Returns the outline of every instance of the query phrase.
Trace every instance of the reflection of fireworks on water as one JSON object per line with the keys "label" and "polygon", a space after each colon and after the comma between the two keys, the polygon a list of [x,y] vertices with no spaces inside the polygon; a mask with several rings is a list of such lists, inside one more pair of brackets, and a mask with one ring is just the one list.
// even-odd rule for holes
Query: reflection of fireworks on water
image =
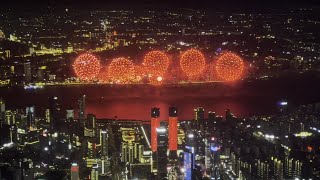
{"label": "reflection of fireworks on water", "polygon": [[190,78],[200,75],[203,71],[205,67],[205,58],[203,54],[199,51],[195,49],[191,49],[189,50],[184,52],[181,56],[180,60],[180,64],[181,68],[186,75]]}
{"label": "reflection of fireworks on water", "polygon": [[122,57],[120,58],[113,59],[111,63],[108,67],[108,75],[111,80],[115,83],[127,83],[132,82],[135,78],[135,72],[133,63],[128,59]]}
{"label": "reflection of fireworks on water", "polygon": [[78,77],[82,80],[91,80],[95,79],[98,75],[100,71],[101,66],[100,65],[100,61],[94,56],[90,54],[86,53],[79,56],[73,64],[73,68],[77,76]]}
{"label": "reflection of fireworks on water", "polygon": [[241,79],[243,73],[244,67],[244,63],[242,59],[237,55],[233,53],[229,52],[225,52],[219,57],[215,65],[215,68],[218,76],[225,81],[235,81]]}

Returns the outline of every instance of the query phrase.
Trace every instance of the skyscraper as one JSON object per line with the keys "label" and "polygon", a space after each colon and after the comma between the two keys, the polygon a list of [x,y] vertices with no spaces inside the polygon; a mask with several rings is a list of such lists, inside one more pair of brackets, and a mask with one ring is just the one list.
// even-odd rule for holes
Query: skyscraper
{"label": "skyscraper", "polygon": [[196,124],[198,129],[200,130],[204,130],[205,126],[204,113],[204,108],[200,107],[199,107],[195,109],[194,109]]}
{"label": "skyscraper", "polygon": [[50,109],[46,109],[45,112],[45,119],[48,124],[52,123],[51,122],[51,120]]}
{"label": "skyscraper", "polygon": [[168,127],[169,135],[169,142],[170,158],[173,159],[171,158],[175,159],[177,148],[178,150],[177,143],[178,145],[177,140],[178,142],[177,131],[178,126],[177,124],[178,116],[178,112],[176,107],[170,107],[169,110],[169,129]]}
{"label": "skyscraper", "polygon": [[159,126],[160,128],[160,120],[158,119],[160,115],[160,109],[155,107],[151,109],[151,146],[152,152],[156,152],[157,150],[157,132],[156,130]]}
{"label": "skyscraper", "polygon": [[96,164],[92,166],[91,175],[91,180],[98,180],[99,179],[98,174],[99,176],[98,171],[98,165]]}
{"label": "skyscraper", "polygon": [[85,121],[85,107],[86,99],[86,95],[82,95],[80,99],[79,100],[79,120],[80,124],[84,125]]}
{"label": "skyscraper", "polygon": [[160,180],[164,179],[167,175],[167,168],[168,162],[167,157],[168,139],[167,129],[164,127],[160,127],[155,130],[157,130],[158,140],[157,153],[156,151],[157,157],[157,169],[158,179]]}
{"label": "skyscraper", "polygon": [[29,128],[33,126],[34,126],[34,118],[35,110],[34,106],[31,106],[26,108],[27,123],[27,128]]}
{"label": "skyscraper", "polygon": [[25,62],[24,64],[24,68],[25,82],[31,82],[32,78],[31,70],[31,66],[30,62]]}
{"label": "skyscraper", "polygon": [[95,137],[96,135],[96,116],[93,114],[88,114],[87,117],[87,121],[85,123],[85,136],[91,137]]}
{"label": "skyscraper", "polygon": [[104,158],[108,157],[108,136],[107,131],[106,129],[102,129],[100,132],[100,136],[101,140],[100,138],[101,150],[101,157],[106,157]]}
{"label": "skyscraper", "polygon": [[53,96],[49,98],[49,106],[50,122],[50,127],[51,129],[55,129],[57,128],[57,124],[58,124],[61,117],[60,114],[61,116],[61,109],[58,97],[57,96]]}
{"label": "skyscraper", "polygon": [[1,97],[0,100],[0,124],[2,120],[3,122],[3,119],[5,111],[5,103]]}
{"label": "skyscraper", "polygon": [[79,167],[77,163],[72,163],[71,168],[71,180],[80,180],[79,175]]}

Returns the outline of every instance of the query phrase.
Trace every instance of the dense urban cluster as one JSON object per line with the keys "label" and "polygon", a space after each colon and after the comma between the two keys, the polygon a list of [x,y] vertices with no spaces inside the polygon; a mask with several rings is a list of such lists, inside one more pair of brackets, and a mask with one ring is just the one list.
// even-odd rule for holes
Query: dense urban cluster
{"label": "dense urban cluster", "polygon": [[0,178],[7,179],[63,179],[67,178],[72,180],[83,179],[184,179],[188,180],[195,179],[316,179],[320,178],[319,159],[319,140],[320,126],[319,121],[320,103],[311,104],[295,107],[282,100],[277,106],[278,112],[272,115],[264,116],[255,116],[244,118],[238,118],[227,108],[225,115],[221,116],[212,111],[206,112],[204,108],[200,107],[194,109],[194,118],[189,120],[179,119],[178,107],[169,107],[169,119],[159,119],[162,109],[155,107],[151,108],[150,119],[138,120],[119,119],[116,117],[112,119],[97,119],[95,115],[86,112],[86,96],[82,95],[78,101],[78,106],[73,109],[62,109],[60,104],[63,100],[57,97],[48,98],[48,107],[42,115],[36,115],[37,105],[14,110],[6,109],[6,103],[2,98],[1,103]]}

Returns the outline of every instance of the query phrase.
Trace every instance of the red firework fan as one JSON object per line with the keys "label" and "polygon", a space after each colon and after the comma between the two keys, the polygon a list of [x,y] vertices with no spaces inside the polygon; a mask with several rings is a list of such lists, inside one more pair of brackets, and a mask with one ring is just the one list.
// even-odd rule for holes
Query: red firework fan
{"label": "red firework fan", "polygon": [[108,75],[111,80],[116,83],[128,83],[134,80],[135,78],[135,71],[134,64],[128,59],[122,57],[120,58],[113,59],[111,63],[108,67]]}
{"label": "red firework fan", "polygon": [[169,57],[164,52],[160,51],[151,51],[145,55],[143,64],[148,75],[156,76],[160,76],[166,73],[170,63]]}
{"label": "red firework fan", "polygon": [[83,54],[78,57],[73,64],[73,68],[78,78],[79,78],[82,80],[91,80],[95,79],[98,75],[100,71],[101,68],[100,61],[93,55],[86,53],[87,54]]}
{"label": "red firework fan", "polygon": [[225,81],[235,81],[241,79],[244,69],[244,63],[242,59],[237,55],[235,53],[229,52],[225,52],[217,60],[215,68],[218,76]]}
{"label": "red firework fan", "polygon": [[184,52],[181,56],[180,60],[180,64],[181,68],[183,71],[189,78],[197,76],[201,74],[205,68],[205,58],[203,54],[199,51],[195,49],[191,49],[189,50]]}

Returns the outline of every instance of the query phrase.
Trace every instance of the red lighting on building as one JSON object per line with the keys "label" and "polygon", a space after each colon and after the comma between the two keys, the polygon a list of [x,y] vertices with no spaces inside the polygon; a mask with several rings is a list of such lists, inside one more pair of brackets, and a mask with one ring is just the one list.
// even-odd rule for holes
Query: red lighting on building
{"label": "red lighting on building", "polygon": [[151,109],[151,148],[152,152],[156,152],[157,150],[157,128],[161,127],[160,126],[160,120],[158,119],[160,115],[160,109],[155,107]]}
{"label": "red lighting on building", "polygon": [[176,117],[169,117],[169,150],[177,150],[177,127],[178,129],[177,125],[177,122],[178,118]]}
{"label": "red lighting on building", "polygon": [[160,120],[157,118],[151,118],[151,146],[152,152],[156,152],[157,150],[157,133],[156,129],[160,127]]}

